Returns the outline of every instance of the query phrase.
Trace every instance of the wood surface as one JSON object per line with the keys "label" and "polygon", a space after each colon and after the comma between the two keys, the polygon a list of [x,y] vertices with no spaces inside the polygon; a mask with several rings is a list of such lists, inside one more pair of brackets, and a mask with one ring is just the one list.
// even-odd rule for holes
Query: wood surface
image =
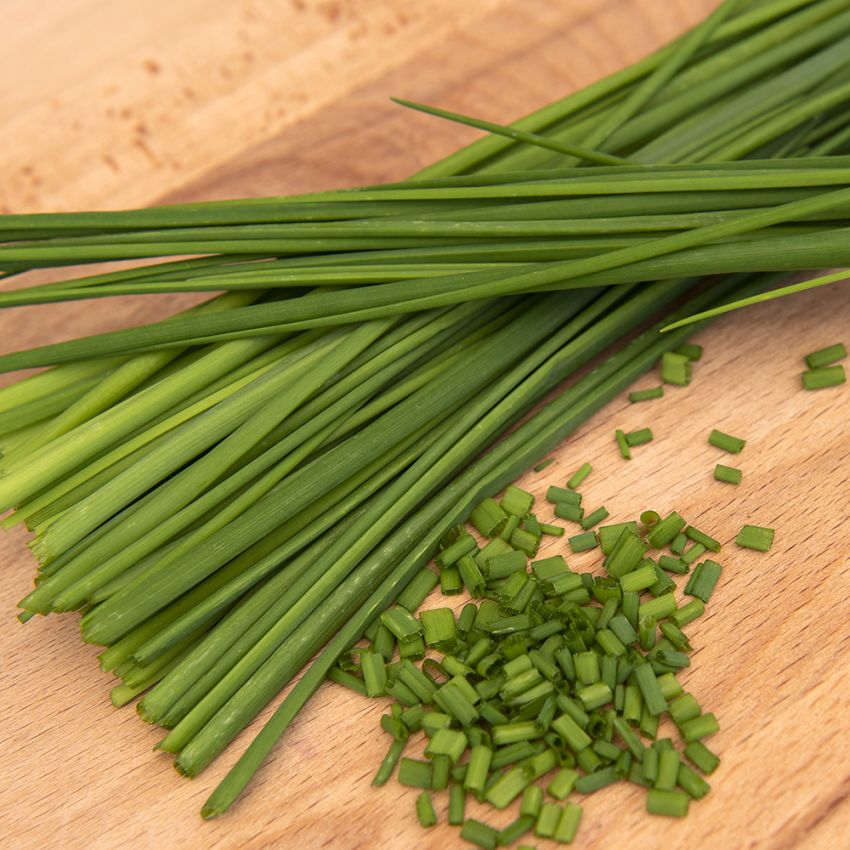
{"label": "wood surface", "polygon": [[[10,211],[117,207],[168,200],[270,194],[402,177],[476,136],[475,132],[402,111],[386,101],[391,93],[506,121],[638,58],[708,12],[712,0],[369,0],[365,2],[132,0],[5,0],[0,31],[0,127],[0,208]],[[847,387],[806,394],[798,385],[804,352],[849,338],[847,288],[836,287],[723,318],[697,338],[707,351],[690,388],[668,390],[664,399],[634,406],[619,397],[558,449],[556,463],[521,480],[539,495],[587,459],[595,468],[584,489],[589,506],[605,503],[615,521],[633,518],[641,509],[676,510],[723,541],[724,575],[706,615],[689,629],[696,649],[684,683],[723,726],[711,744],[723,757],[710,795],[678,823],[645,814],[642,791],[622,783],[587,798],[576,848],[790,849],[846,847],[850,815],[850,610],[846,551],[850,530],[850,398]],[[414,792],[392,781],[381,790],[368,784],[389,742],[377,723],[386,705],[326,684],[297,721],[244,798],[227,816],[206,824],[197,816],[201,804],[259,727],[257,722],[198,780],[181,779],[165,756],[151,752],[161,732],[108,702],[110,677],[97,671],[95,648],[80,643],[76,616],[37,618],[24,627],[15,620],[15,604],[30,586],[34,567],[21,531],[0,536],[0,776],[0,846],[20,848],[317,848],[389,850],[460,847],[457,832],[443,824],[426,833],[414,820]],[[0,315],[0,351],[123,326],[171,312],[185,298],[165,297],[13,310]],[[705,441],[713,426],[747,438],[740,488],[712,481],[713,465],[728,459]],[[738,549],[731,542],[743,522],[777,527],[775,545],[768,555]],[[618,456],[612,431],[651,425],[657,438],[626,462]],[[597,563],[593,553],[568,558],[579,569]],[[496,825],[512,818],[471,807]]]}

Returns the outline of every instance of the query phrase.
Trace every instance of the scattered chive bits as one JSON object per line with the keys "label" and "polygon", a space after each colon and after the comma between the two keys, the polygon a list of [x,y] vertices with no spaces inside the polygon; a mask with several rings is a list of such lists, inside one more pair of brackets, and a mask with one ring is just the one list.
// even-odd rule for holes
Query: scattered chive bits
{"label": "scattered chive bits", "polygon": [[733,467],[726,466],[721,464],[717,464],[714,471],[714,478],[718,481],[735,485],[739,485],[742,481],[743,474],[741,470]]}
{"label": "scattered chive bits", "polygon": [[686,386],[690,384],[692,376],[692,372],[691,359],[685,355],[674,352],[666,352],[662,355],[661,364],[661,378],[664,383],[679,386]]}
{"label": "scattered chive bits", "polygon": [[693,343],[684,343],[675,349],[674,353],[685,357],[689,360],[693,362],[699,361],[703,354],[703,346]]}
{"label": "scattered chive bits", "polygon": [[629,447],[636,447],[651,442],[654,438],[653,434],[650,428],[642,428],[625,434],[625,439]]}
{"label": "scattered chive bits", "polygon": [[[575,838],[581,821],[580,797],[622,780],[647,788],[646,811],[669,817],[685,817],[691,803],[711,791],[703,776],[715,771],[720,761],[703,741],[719,729],[717,721],[677,679],[693,652],[688,626],[702,615],[721,578],[721,563],[702,556],[719,551],[720,543],[673,511],[663,517],[656,511],[642,511],[639,520],[597,527],[609,514],[602,506],[584,515],[575,475],[564,488],[553,485],[546,494],[556,513],[569,513],[588,530],[567,539],[572,553],[600,548],[605,575],[573,571],[562,555],[536,557],[536,545],[546,526],[530,512],[535,496],[511,484],[499,502],[486,498],[473,512],[475,528],[490,527],[484,543],[468,550],[469,532],[460,525],[447,534],[437,561],[476,571],[477,599],[464,605],[459,615],[444,606],[421,611],[417,617],[397,604],[380,618],[392,641],[386,654],[375,638],[359,657],[366,688],[358,687],[357,665],[347,660],[348,672],[332,677],[363,694],[382,690],[397,700],[380,723],[393,740],[373,782],[382,785],[399,763],[399,783],[421,790],[415,806],[419,823],[428,828],[438,821],[433,796],[442,790],[448,793],[448,823],[461,827],[460,837],[481,849],[508,846],[530,834],[569,843]],[[467,796],[500,810],[516,805],[517,814],[501,828],[466,816]],[[773,530],[745,525],[736,542],[768,551]],[[425,735],[424,760],[401,755],[413,734]],[[658,735],[659,720],[668,715],[682,743]],[[403,650],[420,640],[430,656],[416,664]],[[492,505],[507,515],[502,523]],[[401,660],[392,659],[395,645]]]}
{"label": "scattered chive bits", "polygon": [[736,454],[741,452],[746,444],[746,440],[726,434],[716,429],[710,431],[708,441],[711,445],[730,453]]}
{"label": "scattered chive bits", "polygon": [[663,397],[664,393],[663,385],[642,390],[633,391],[628,394],[628,399],[630,403],[637,403]]}
{"label": "scattered chive bits", "polygon": [[847,351],[846,346],[842,343],[837,343],[818,350],[806,355],[805,360],[807,367],[812,370],[830,366],[847,357]]}
{"label": "scattered chive bits", "polygon": [[802,372],[802,384],[805,390],[816,390],[840,385],[846,383],[846,374],[843,365],[836,365],[816,368]]}
{"label": "scattered chive bits", "polygon": [[615,432],[615,439],[622,457],[627,460],[631,459],[631,453],[630,446],[625,433],[618,428]]}

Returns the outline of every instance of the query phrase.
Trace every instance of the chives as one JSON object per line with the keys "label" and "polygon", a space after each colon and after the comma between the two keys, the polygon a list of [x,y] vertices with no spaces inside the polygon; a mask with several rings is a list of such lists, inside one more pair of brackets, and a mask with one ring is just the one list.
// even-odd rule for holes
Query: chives
{"label": "chives", "polygon": [[606,767],[582,776],[576,781],[575,788],[579,793],[586,794],[593,793],[617,781],[619,778],[614,767]]}
{"label": "chives", "polygon": [[675,353],[685,357],[690,360],[695,362],[701,359],[703,352],[703,347],[697,344],[691,343],[684,343],[675,349]]}
{"label": "chives", "polygon": [[642,663],[637,666],[632,674],[642,696],[645,710],[652,716],[657,716],[667,710],[667,703],[664,698],[652,667],[646,663]]}
{"label": "chives", "polygon": [[398,606],[409,611],[416,611],[438,582],[438,576],[432,570],[425,568],[418,572],[399,595],[397,601]]}
{"label": "chives", "polygon": [[499,846],[507,846],[512,844],[532,829],[536,821],[536,817],[521,816],[499,832],[498,839]]}
{"label": "chives", "polygon": [[706,603],[710,598],[719,579],[722,569],[721,565],[714,561],[708,559],[698,564],[685,587],[684,593],[696,597]]}
{"label": "chives", "polygon": [[449,788],[448,824],[452,825],[459,825],[463,824],[465,817],[465,808],[466,796],[464,788],[461,784],[456,783],[452,783]]}
{"label": "chives", "polygon": [[670,548],[673,553],[677,555],[682,556],[688,541],[687,536],[683,533],[678,533],[670,544]]}
{"label": "chives", "polygon": [[577,833],[582,814],[582,808],[578,805],[570,802],[566,803],[555,831],[552,837],[556,842],[569,844],[573,841]]}
{"label": "chives", "polygon": [[534,831],[537,836],[543,838],[553,838],[560,822],[562,811],[561,807],[555,803],[543,803],[538,815]]}
{"label": "chives", "polygon": [[547,491],[546,498],[552,504],[565,503],[579,505],[582,500],[582,495],[576,491],[567,488],[559,487],[555,485],[550,485]]}
{"label": "chives", "polygon": [[555,504],[554,512],[556,517],[574,522],[580,522],[584,516],[584,509],[579,505],[563,502]]}
{"label": "chives", "polygon": [[685,722],[701,715],[701,707],[694,697],[690,693],[684,692],[669,703],[669,713],[673,722],[680,726]]}
{"label": "chives", "polygon": [[499,533],[504,526],[508,516],[499,504],[493,498],[487,498],[478,504],[470,514],[469,520],[479,533],[486,537],[493,537]]}
{"label": "chives", "polygon": [[680,761],[680,756],[678,750],[671,748],[659,751],[657,774],[654,784],[655,789],[670,791],[674,790],[676,786]]}
{"label": "chives", "polygon": [[401,644],[413,641],[420,637],[424,633],[421,624],[404,607],[396,606],[381,613],[381,621]]}
{"label": "chives", "polygon": [[710,444],[725,451],[736,454],[741,452],[746,444],[745,440],[726,434],[716,429],[710,432],[708,440]]}
{"label": "chives", "polygon": [[567,481],[567,488],[574,490],[580,486],[592,471],[592,466],[588,463],[583,463]]}
{"label": "chives", "polygon": [[536,818],[538,816],[543,803],[543,790],[539,785],[533,784],[527,786],[524,791],[520,807],[520,814],[523,816],[531,816]]}
{"label": "chives", "polygon": [[736,485],[740,484],[742,480],[742,470],[720,464],[717,464],[714,471],[714,476],[715,480]]}
{"label": "chives", "polygon": [[446,568],[454,564],[460,557],[477,549],[477,545],[474,538],[470,535],[465,533],[459,538],[444,549],[435,557],[435,562],[442,568]]}
{"label": "chives", "polygon": [[744,525],[738,534],[735,541],[738,546],[764,552],[769,551],[772,545],[774,534],[774,529],[749,525]]}
{"label": "chives", "polygon": [[563,801],[573,789],[578,778],[579,774],[573,769],[563,768],[552,778],[547,786],[547,792],[556,799]]}
{"label": "chives", "polygon": [[447,755],[453,764],[458,761],[466,749],[467,745],[467,738],[463,732],[441,727],[435,733],[428,743],[425,753],[432,756]]}
{"label": "chives", "polygon": [[644,428],[625,434],[625,439],[628,446],[633,447],[642,445],[652,441],[654,439],[653,434],[650,428]]}
{"label": "chives", "polygon": [[453,611],[449,608],[440,608],[438,609],[425,610],[420,613],[420,618],[424,631],[424,640],[427,646],[433,646],[439,649],[449,650],[454,644],[456,639],[456,626]]}
{"label": "chives", "polygon": [[691,360],[686,356],[672,352],[666,352],[662,355],[661,366],[661,378],[664,383],[679,386],[686,386],[690,383],[692,375],[691,364]]}
{"label": "chives", "polygon": [[399,769],[398,780],[402,785],[424,789],[429,789],[431,786],[431,778],[432,768],[430,763],[417,760],[405,757],[401,759]]}
{"label": "chives", "polygon": [[524,529],[516,529],[511,536],[510,542],[513,547],[524,552],[530,557],[535,557],[539,545],[540,537]]}
{"label": "chives", "polygon": [[591,528],[606,519],[609,515],[608,511],[603,507],[600,507],[595,510],[580,520],[581,527],[587,530]]}
{"label": "chives", "polygon": [[645,617],[652,617],[659,619],[669,616],[676,610],[677,604],[675,598],[672,593],[666,593],[639,605],[639,616],[641,619]]}
{"label": "chives", "polygon": [[620,537],[624,529],[629,529],[637,535],[637,522],[630,522],[614,524],[600,527],[597,532],[602,552],[606,555],[610,554]]}
{"label": "chives", "polygon": [[710,791],[710,785],[694,771],[685,764],[680,764],[677,779],[678,785],[693,799],[701,799],[707,795]]}
{"label": "chives", "polygon": [[529,513],[534,503],[534,495],[512,484],[506,487],[500,505],[504,513],[510,515],[523,516]]}
{"label": "chives", "polygon": [[424,791],[417,797],[416,804],[416,812],[420,825],[427,828],[436,825],[437,818],[430,795],[428,791]]}
{"label": "chives", "polygon": [[660,515],[655,511],[651,510],[641,512],[640,517],[640,523],[647,529],[654,527],[661,519]]}
{"label": "chives", "polygon": [[712,774],[721,761],[702,741],[692,741],[686,745],[684,752],[685,756],[704,774]]}
{"label": "chives", "polygon": [[631,459],[630,445],[625,434],[622,430],[618,429],[615,432],[615,437],[621,456],[625,459]]}
{"label": "chives", "polygon": [[812,370],[822,368],[833,364],[837,361],[847,357],[847,349],[843,343],[837,343],[810,353],[805,356],[805,361],[808,368]]}
{"label": "chives", "polygon": [[383,656],[373,652],[364,651],[360,653],[361,668],[365,685],[367,696],[372,697],[380,696],[384,694],[387,681],[387,674]]}
{"label": "chives", "polygon": [[499,832],[495,829],[484,823],[473,819],[467,819],[460,830],[460,838],[486,850],[494,850],[497,846]]}
{"label": "chives", "polygon": [[705,553],[706,547],[700,543],[694,543],[687,551],[682,553],[680,557],[683,563],[687,565],[690,565]]}
{"label": "chives", "polygon": [[697,717],[684,722],[680,726],[680,731],[686,743],[702,740],[701,739],[719,731],[719,726],[713,713],[703,714]]}
{"label": "chives", "polygon": [[803,388],[807,390],[814,390],[836,386],[846,383],[846,374],[843,365],[833,365],[804,371],[801,375]]}
{"label": "chives", "polygon": [[636,403],[663,397],[664,391],[663,386],[659,386],[642,390],[630,392],[628,396],[629,402]]}
{"label": "chives", "polygon": [[697,543],[703,545],[707,549],[713,552],[719,552],[721,548],[720,542],[692,526],[688,526],[685,530],[686,536]]}
{"label": "chives", "polygon": [[518,796],[522,793],[527,784],[524,772],[521,768],[513,768],[497,780],[485,793],[485,798],[490,804],[499,809],[505,808]]}
{"label": "chives", "polygon": [[677,574],[682,574],[687,573],[689,568],[687,563],[682,559],[673,557],[671,556],[663,555],[658,558],[658,566],[662,568],[663,570]]}
{"label": "chives", "polygon": [[654,548],[661,548],[671,543],[674,539],[686,526],[686,522],[679,514],[674,511],[655,525],[649,532],[646,539],[650,546]]}
{"label": "chives", "polygon": [[681,628],[701,616],[705,612],[704,602],[700,599],[694,599],[679,608],[670,615],[670,620],[677,626]]}
{"label": "chives", "polygon": [[646,809],[649,813],[673,817],[683,817],[687,815],[690,798],[684,793],[673,790],[650,789],[647,795],[646,802]]}
{"label": "chives", "polygon": [[506,577],[518,571],[525,571],[527,563],[526,555],[523,552],[512,549],[510,551],[487,559],[485,567],[485,575],[489,581]]}
{"label": "chives", "polygon": [[559,537],[564,536],[565,530],[563,527],[545,523],[540,523],[539,527],[541,534],[550,536]]}
{"label": "chives", "polygon": [[599,544],[599,540],[596,535],[596,531],[585,531],[580,534],[576,534],[567,541],[570,545],[571,552],[586,552],[591,549],[595,549]]}

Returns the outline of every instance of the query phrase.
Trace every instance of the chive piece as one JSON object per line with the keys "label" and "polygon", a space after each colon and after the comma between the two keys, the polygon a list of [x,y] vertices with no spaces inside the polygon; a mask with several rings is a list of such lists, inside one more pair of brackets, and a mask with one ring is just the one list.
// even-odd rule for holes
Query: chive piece
{"label": "chive piece", "polygon": [[647,547],[637,534],[628,528],[624,528],[614,547],[604,561],[604,565],[610,576],[618,579],[635,570],[643,561],[647,551]]}
{"label": "chive piece", "polygon": [[658,566],[664,570],[676,574],[683,574],[687,573],[689,568],[687,564],[681,559],[666,555],[661,555],[658,559]]}
{"label": "chive piece", "polygon": [[435,733],[426,747],[425,754],[431,756],[444,755],[448,756],[452,763],[456,763],[467,749],[467,737],[463,732],[446,728],[440,728]]}
{"label": "chive piece", "polygon": [[660,629],[665,638],[674,646],[676,650],[690,651],[692,648],[686,635],[673,623],[668,621],[660,623]]}
{"label": "chive piece", "polygon": [[514,548],[526,553],[530,557],[534,557],[539,547],[540,540],[540,536],[534,534],[530,531],[525,529],[516,529],[511,536],[510,543]]}
{"label": "chive piece", "polygon": [[735,541],[738,546],[764,552],[769,551],[772,545],[774,534],[774,529],[749,525],[744,525],[738,534]]}
{"label": "chive piece", "polygon": [[646,538],[649,545],[656,549],[664,547],[671,543],[674,539],[686,526],[686,522],[677,512],[673,511],[668,516],[663,519],[648,533]]}
{"label": "chive piece", "polygon": [[611,619],[608,627],[624,645],[636,643],[639,637],[626,616],[622,614],[618,614]]}
{"label": "chive piece", "polygon": [[703,545],[709,550],[713,552],[719,552],[721,548],[721,543],[693,526],[688,526],[685,530],[685,535],[692,540]]}
{"label": "chive piece", "polygon": [[526,816],[520,815],[517,819],[500,831],[498,837],[498,844],[501,846],[507,846],[512,844],[531,830],[536,823],[536,817]]}
{"label": "chive piece", "polygon": [[658,761],[658,768],[657,777],[654,783],[655,789],[671,791],[675,789],[677,782],[678,773],[680,762],[680,756],[678,750],[672,748],[660,750]]}
{"label": "chive piece", "polygon": [[642,734],[648,738],[656,739],[659,720],[659,715],[654,715],[647,709],[646,705],[643,705],[640,719],[639,728]]}
{"label": "chive piece", "polygon": [[700,543],[693,543],[693,545],[685,552],[680,556],[683,563],[690,565],[705,553],[706,547]]}
{"label": "chive piece", "polygon": [[380,617],[381,621],[397,639],[400,644],[413,641],[420,637],[424,633],[421,624],[412,616],[408,610],[401,606],[396,606],[383,612]]}
{"label": "chive piece", "polygon": [[664,391],[663,386],[654,387],[642,390],[630,392],[628,396],[629,402],[636,403],[663,397]]}
{"label": "chive piece", "polygon": [[428,791],[424,791],[417,797],[416,804],[416,809],[417,817],[421,826],[426,828],[434,826],[437,822],[437,818],[430,795]]}
{"label": "chive piece", "polygon": [[442,550],[435,558],[435,563],[442,568],[452,566],[461,556],[477,550],[477,545],[474,538],[470,534],[465,534]]}
{"label": "chive piece", "polygon": [[680,731],[686,743],[702,740],[701,739],[719,731],[719,727],[714,713],[708,713],[684,722],[680,726]]}
{"label": "chive piece", "polygon": [[465,816],[465,811],[466,793],[463,786],[458,783],[452,783],[449,788],[448,823],[451,825],[459,825],[463,824]]}
{"label": "chive piece", "polygon": [[661,568],[656,562],[650,561],[656,574],[657,581],[649,589],[652,594],[657,597],[668,594],[675,589],[676,584]]}
{"label": "chive piece", "polygon": [[551,485],[547,491],[546,497],[547,501],[553,504],[564,503],[580,505],[582,500],[582,495],[578,492],[567,488],[559,487],[555,485]]}
{"label": "chive piece", "polygon": [[651,665],[641,662],[634,670],[632,674],[640,690],[643,700],[644,707],[650,715],[657,716],[667,710],[667,703],[663,695]]}
{"label": "chive piece", "polygon": [[372,783],[375,786],[383,786],[388,781],[406,745],[406,740],[394,740],[391,744],[387,753],[378,769]]}
{"label": "chive piece", "polygon": [[681,628],[688,624],[699,617],[704,613],[705,609],[704,603],[699,599],[694,599],[676,610],[670,616],[670,620],[677,626]]}
{"label": "chive piece", "polygon": [[435,647],[443,651],[448,651],[456,643],[456,626],[453,611],[449,608],[436,608],[438,609],[423,610],[419,615],[424,631],[424,640],[427,646]]}
{"label": "chive piece", "polygon": [[613,693],[608,685],[600,681],[582,688],[576,694],[581,702],[586,711],[591,711],[613,701]]}
{"label": "chive piece", "polygon": [[499,537],[496,537],[488,542],[477,554],[473,556],[480,569],[486,574],[486,564],[488,559],[500,554],[503,554],[514,551],[510,545]]}
{"label": "chive piece", "polygon": [[499,537],[504,541],[509,541],[513,533],[518,527],[521,519],[519,515],[509,515],[505,524],[499,534]]}
{"label": "chive piece", "polygon": [[525,572],[527,564],[527,556],[522,552],[511,548],[511,551],[489,558],[486,563],[484,573],[488,581],[506,577],[518,571]]}
{"label": "chive piece", "polygon": [[554,512],[555,516],[559,518],[574,522],[580,522],[585,514],[583,508],[579,505],[564,502],[560,502],[555,505]]}
{"label": "chive piece", "polygon": [[673,554],[680,556],[683,554],[688,540],[687,536],[683,533],[678,533],[670,544],[670,548]]}
{"label": "chive piece", "polygon": [[365,697],[367,695],[365,685],[363,681],[350,673],[344,671],[337,667],[333,667],[329,672],[327,678],[332,681],[345,687]]}
{"label": "chive piece", "polygon": [[477,505],[470,514],[469,521],[482,536],[489,538],[496,536],[504,526],[508,516],[499,504],[492,498],[487,498]]}
{"label": "chive piece", "polygon": [[846,383],[846,374],[843,365],[833,365],[804,371],[801,375],[803,388],[807,390],[814,390],[836,386]]}
{"label": "chive piece", "polygon": [[816,369],[831,365],[837,361],[847,357],[847,349],[843,343],[836,343],[813,352],[805,356],[805,361],[809,369]]}
{"label": "chive piece", "polygon": [[622,595],[621,607],[623,614],[634,631],[638,630],[640,596],[639,592],[630,590],[623,588],[621,583]]}
{"label": "chive piece", "polygon": [[640,513],[640,523],[647,529],[654,527],[661,520],[660,514],[653,510],[648,510]]}
{"label": "chive piece", "polygon": [[639,617],[642,618],[651,616],[656,618],[656,620],[669,616],[676,610],[677,604],[673,593],[665,593],[653,599],[641,604],[639,608]]}
{"label": "chive piece", "polygon": [[624,529],[628,528],[637,535],[638,530],[636,521],[628,522],[602,526],[597,531],[600,544],[603,554],[609,555],[618,541]]}
{"label": "chive piece", "polygon": [[555,461],[555,457],[551,457],[542,461],[533,467],[534,471],[539,472],[545,469]]}
{"label": "chive piece", "polygon": [[626,441],[629,447],[633,447],[643,445],[652,441],[654,438],[653,434],[650,428],[643,428],[625,434]]}
{"label": "chive piece", "polygon": [[387,675],[384,658],[376,652],[365,651],[360,654],[361,668],[368,697],[373,697],[384,695],[387,681]]}
{"label": "chive piece", "polygon": [[684,343],[674,349],[674,353],[681,355],[694,362],[698,361],[701,359],[703,352],[703,347],[694,343]]}
{"label": "chive piece", "polygon": [[456,564],[456,568],[465,587],[473,598],[482,598],[485,588],[485,580],[480,568],[474,558],[470,555],[463,555]]}
{"label": "chive piece", "polygon": [[424,641],[421,636],[416,636],[410,641],[399,643],[399,654],[402,659],[420,659],[424,657],[425,653],[425,646]]}
{"label": "chive piece", "polygon": [[669,713],[672,720],[679,726],[685,722],[701,715],[701,707],[693,695],[687,692],[684,692],[669,703]]}
{"label": "chive piece", "polygon": [[613,720],[613,727],[616,732],[622,739],[635,759],[639,760],[643,760],[646,749],[639,738],[623,718],[615,716]]}
{"label": "chive piece", "polygon": [[440,572],[440,579],[441,593],[447,596],[460,594],[463,589],[463,582],[459,570],[454,566],[444,567]]}
{"label": "chive piece", "polygon": [[537,836],[543,838],[552,838],[554,835],[560,821],[562,814],[562,809],[557,803],[543,803],[540,811],[538,815],[534,831]]}
{"label": "chive piece", "polygon": [[615,432],[615,439],[621,455],[625,459],[631,459],[631,453],[629,444],[625,433],[618,428]]}
{"label": "chive piece", "polygon": [[612,766],[600,769],[586,775],[582,776],[576,781],[575,788],[579,793],[586,794],[593,793],[617,781],[619,778],[614,767]]}
{"label": "chive piece", "polygon": [[460,838],[486,850],[494,850],[497,846],[499,832],[492,827],[480,821],[473,819],[467,819],[460,830]]}
{"label": "chive piece", "polygon": [[697,565],[684,590],[684,594],[695,596],[707,604],[719,579],[722,569],[721,565],[714,561],[708,559]]}
{"label": "chive piece", "polygon": [[509,515],[523,516],[529,513],[534,504],[535,498],[530,492],[523,490],[515,485],[509,484],[505,489],[500,505],[502,510]]}
{"label": "chive piece", "polygon": [[505,808],[518,796],[522,793],[527,783],[524,771],[520,767],[515,767],[498,779],[485,793],[485,799],[496,808],[501,809]]}
{"label": "chive piece", "polygon": [[579,827],[582,814],[582,808],[577,804],[568,802],[565,805],[553,837],[556,842],[569,844],[573,842],[577,833]]}
{"label": "chive piece", "polygon": [[550,536],[559,537],[563,536],[565,533],[565,529],[560,526],[544,523],[540,523],[539,527],[541,534]]}
{"label": "chive piece", "polygon": [[481,794],[484,790],[493,754],[492,748],[484,745],[476,745],[471,748],[466,776],[462,786],[467,790]]}
{"label": "chive piece", "polygon": [[[573,717],[565,713],[561,715],[553,721],[551,727],[566,743],[574,752],[578,752],[591,745],[591,739],[584,730],[576,721]],[[564,709],[563,705],[559,699],[558,704],[559,708]]]}
{"label": "chive piece", "polygon": [[628,573],[619,577],[620,585],[624,593],[629,592],[639,592],[652,586],[657,580],[655,569],[652,563],[648,563]]}
{"label": "chive piece", "polygon": [[648,813],[674,817],[683,817],[687,815],[690,798],[686,793],[672,790],[649,789],[646,800],[646,809]]}
{"label": "chive piece", "polygon": [[524,791],[520,807],[520,814],[524,816],[531,816],[537,819],[543,802],[543,790],[539,785],[533,784],[527,786]]}
{"label": "chive piece", "polygon": [[432,768],[430,763],[405,757],[401,759],[399,769],[398,780],[402,785],[424,789],[430,789],[431,785],[431,780]]}
{"label": "chive piece", "polygon": [[408,611],[416,611],[431,591],[437,584],[439,579],[436,573],[430,569],[425,568],[415,575],[404,590],[400,593],[396,601],[398,606]]}
{"label": "chive piece", "polygon": [[575,473],[571,476],[567,482],[567,487],[573,490],[577,489],[584,481],[592,471],[592,467],[590,463],[583,463]]}
{"label": "chive piece", "polygon": [[671,351],[667,351],[662,355],[661,364],[661,378],[664,383],[679,386],[687,386],[690,382],[692,377],[691,360],[686,356]]}
{"label": "chive piece", "polygon": [[638,629],[640,647],[645,651],[648,651],[654,647],[656,639],[657,625],[656,618],[652,616],[644,616],[639,618],[639,631]]}
{"label": "chive piece", "polygon": [[736,454],[741,452],[746,444],[745,440],[726,434],[716,429],[710,432],[708,440],[710,444],[727,452]]}
{"label": "chive piece", "polygon": [[572,769],[564,768],[557,773],[549,783],[546,790],[550,795],[559,800],[563,801],[569,794],[573,790],[575,783],[578,778],[578,773]]}
{"label": "chive piece", "polygon": [[653,745],[645,748],[643,760],[642,764],[645,778],[653,785],[657,779],[658,771],[659,751],[657,747]]}
{"label": "chive piece", "polygon": [[601,506],[580,520],[580,523],[583,529],[588,530],[604,520],[609,516],[608,510]]}
{"label": "chive piece", "polygon": [[717,464],[714,471],[714,478],[718,481],[735,485],[739,485],[742,480],[742,470],[720,464]]}
{"label": "chive piece", "polygon": [[703,773],[709,775],[714,772],[720,762],[719,757],[700,741],[694,741],[687,744],[684,750],[685,756]]}
{"label": "chive piece", "polygon": [[707,795],[711,789],[710,785],[698,774],[685,764],[680,764],[677,779],[678,785],[693,799],[701,799]]}

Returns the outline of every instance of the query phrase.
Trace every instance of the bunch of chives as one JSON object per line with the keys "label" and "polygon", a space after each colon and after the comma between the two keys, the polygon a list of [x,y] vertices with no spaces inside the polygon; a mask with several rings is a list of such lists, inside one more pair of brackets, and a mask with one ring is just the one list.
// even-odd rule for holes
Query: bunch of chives
{"label": "bunch of chives", "polygon": [[[329,639],[333,659],[352,645],[480,496],[493,492],[542,455],[688,333],[623,342],[633,329],[658,313],[668,324],[689,314],[671,311],[673,300],[699,288],[698,274],[738,271],[687,302],[692,313],[759,292],[775,280],[769,272],[850,263],[846,245],[850,175],[844,114],[850,17],[845,0],[726,3],[703,26],[640,63],[523,119],[521,143],[497,134],[486,138],[405,183],[336,193],[121,212],[1,217],[0,269],[11,275],[39,266],[188,254],[203,256],[0,293],[0,306],[143,292],[234,289],[187,314],[148,326],[0,357],[0,370],[52,364],[55,368],[0,392],[0,506],[34,530],[41,569],[21,615],[84,609],[83,636],[106,647],[100,661],[122,680],[112,699],[121,704],[151,687],[139,706],[145,719],[173,729],[163,743],[188,775],[196,774]],[[492,442],[558,383],[611,345],[612,356],[581,383],[583,397],[569,389],[525,425],[526,444]],[[252,753],[262,753],[325,675],[321,664]]]}

